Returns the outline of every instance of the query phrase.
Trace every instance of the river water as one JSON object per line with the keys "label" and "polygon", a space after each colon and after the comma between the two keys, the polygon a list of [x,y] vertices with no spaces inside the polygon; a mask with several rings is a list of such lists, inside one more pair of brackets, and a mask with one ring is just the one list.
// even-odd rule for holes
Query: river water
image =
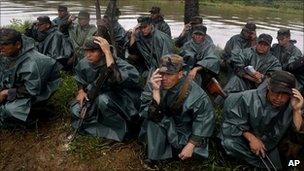
{"label": "river water", "polygon": [[[277,30],[282,27],[291,29],[291,38],[297,40],[296,46],[304,53],[304,47],[303,43],[304,35],[303,13],[299,14],[286,14],[283,12],[272,12],[268,10],[243,10],[237,7],[233,8],[221,8],[217,6],[205,6],[201,4],[200,7],[200,13],[203,17],[203,22],[208,28],[207,32],[212,38],[215,44],[222,48],[223,48],[230,37],[240,32],[246,21],[255,21],[258,27],[257,34],[266,33],[272,35],[274,39],[273,43],[277,42],[276,38]],[[67,5],[71,14],[77,15],[78,11],[84,9],[90,11],[92,24],[96,23],[95,16],[95,8],[93,0],[71,0],[63,1],[53,0],[49,1],[45,0],[0,0],[0,25],[2,26],[10,24],[10,20],[15,19],[34,21],[39,15],[48,15],[52,19],[57,16],[57,6],[60,4]],[[184,5],[181,0],[168,0],[156,1],[148,0],[144,1],[126,0],[119,0],[118,4],[122,14],[120,17],[119,21],[126,30],[130,29],[137,24],[136,18],[142,15],[147,15],[151,6],[160,6],[165,16],[165,19],[171,28],[172,36],[177,37],[183,29],[183,15]],[[105,11],[107,1],[101,0],[101,13]]]}

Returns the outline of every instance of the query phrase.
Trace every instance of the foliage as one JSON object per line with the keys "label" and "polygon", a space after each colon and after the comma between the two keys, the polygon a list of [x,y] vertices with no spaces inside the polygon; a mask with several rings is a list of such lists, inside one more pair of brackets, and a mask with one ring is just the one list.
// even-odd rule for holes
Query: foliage
{"label": "foliage", "polygon": [[22,33],[24,33],[26,29],[31,27],[32,23],[31,21],[23,21],[20,19],[16,19],[12,18],[14,19],[10,20],[10,25],[9,25],[6,27],[14,29]]}

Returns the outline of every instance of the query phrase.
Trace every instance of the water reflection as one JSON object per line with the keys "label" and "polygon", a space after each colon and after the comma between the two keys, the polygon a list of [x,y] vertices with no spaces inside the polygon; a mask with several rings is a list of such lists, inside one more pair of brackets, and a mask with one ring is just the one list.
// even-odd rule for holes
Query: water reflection
{"label": "water reflection", "polygon": [[[233,35],[239,33],[243,25],[249,20],[256,21],[258,27],[257,34],[266,33],[271,35],[275,38],[277,30],[282,27],[285,27],[291,29],[292,39],[296,39],[298,43],[295,45],[299,47],[303,53],[304,49],[303,41],[304,37],[303,14],[286,14],[266,11],[247,11],[245,12],[237,8],[233,9],[220,9],[217,7],[208,6],[208,7],[201,5],[201,15],[204,16],[204,23],[208,28],[208,33],[213,39],[216,44],[223,48],[226,42]],[[96,23],[95,16],[95,8],[93,0],[77,0],[61,1],[55,0],[51,1],[43,0],[1,0],[0,21],[0,25],[7,25],[11,19],[34,20],[40,15],[49,15],[53,20],[57,15],[57,5],[62,4],[67,5],[71,14],[77,14],[82,9],[86,9],[90,11],[92,24]],[[122,14],[120,17],[119,21],[125,29],[130,29],[137,24],[136,18],[141,15],[148,14],[147,12],[151,7],[156,5],[161,7],[167,21],[171,28],[172,36],[177,37],[180,33],[183,27],[183,16],[184,4],[177,0],[175,1],[170,0],[156,1],[119,0],[119,6]],[[104,12],[106,7],[106,1],[101,1],[101,11]],[[277,43],[276,39],[274,39],[274,43]]]}

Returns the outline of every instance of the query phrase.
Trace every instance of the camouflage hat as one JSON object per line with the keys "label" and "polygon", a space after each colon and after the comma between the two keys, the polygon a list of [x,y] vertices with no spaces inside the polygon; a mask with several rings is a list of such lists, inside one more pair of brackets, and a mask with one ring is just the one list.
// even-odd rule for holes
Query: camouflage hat
{"label": "camouflage hat", "polygon": [[101,49],[99,44],[98,44],[94,42],[94,38],[92,37],[90,37],[86,39],[84,44],[83,47],[84,50],[94,50]]}
{"label": "camouflage hat", "polygon": [[47,16],[40,16],[38,17],[37,18],[37,22],[42,24],[47,23],[51,24],[51,21],[49,17]]}
{"label": "camouflage hat", "polygon": [[0,45],[3,45],[14,44],[19,41],[22,41],[21,34],[21,33],[13,29],[7,28],[1,28],[0,31]]}
{"label": "camouflage hat", "polygon": [[201,16],[195,16],[190,19],[190,24],[202,24],[203,20]]}
{"label": "camouflage hat", "polygon": [[261,34],[260,34],[258,38],[258,43],[262,42],[266,42],[269,46],[271,46],[272,40],[273,39],[271,35],[267,34],[263,34],[265,33]]}
{"label": "camouflage hat", "polygon": [[205,35],[207,30],[207,28],[205,26],[201,25],[193,27],[193,34],[200,34]]}
{"label": "camouflage hat", "polygon": [[86,10],[81,10],[80,12],[79,10],[78,17],[80,19],[89,19],[90,17],[90,16],[89,12],[85,11]]}
{"label": "camouflage hat", "polygon": [[57,9],[59,11],[67,11],[67,7],[63,5],[59,5]]}
{"label": "camouflage hat", "polygon": [[278,93],[286,93],[292,95],[292,88],[295,88],[296,82],[295,76],[292,74],[286,71],[280,70],[276,71],[275,71],[270,75],[269,86],[271,90],[272,91]]}
{"label": "camouflage hat", "polygon": [[182,70],[183,64],[183,58],[181,56],[174,54],[170,55],[163,56],[160,60],[160,67],[159,72],[163,73],[174,74],[175,74]]}
{"label": "camouflage hat", "polygon": [[140,27],[151,24],[151,22],[152,22],[150,17],[140,17],[137,19],[139,26]]}
{"label": "camouflage hat", "polygon": [[256,28],[257,28],[255,23],[253,22],[247,22],[243,29],[244,30],[248,32],[252,32],[256,30]]}
{"label": "camouflage hat", "polygon": [[153,6],[149,12],[152,14],[159,14],[161,9],[159,8],[161,7]]}
{"label": "camouflage hat", "polygon": [[290,29],[284,28],[282,28],[278,30],[277,34],[277,38],[282,37],[280,36],[290,37]]}

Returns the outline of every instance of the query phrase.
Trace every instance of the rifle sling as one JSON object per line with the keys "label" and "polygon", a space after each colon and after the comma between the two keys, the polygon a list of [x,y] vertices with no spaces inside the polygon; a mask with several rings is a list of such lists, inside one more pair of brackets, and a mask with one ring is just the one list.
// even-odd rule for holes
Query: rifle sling
{"label": "rifle sling", "polygon": [[172,105],[170,108],[170,110],[175,111],[179,109],[183,104],[185,99],[186,99],[186,95],[188,91],[190,83],[190,79],[186,78],[186,80],[185,80],[179,93],[176,100]]}

